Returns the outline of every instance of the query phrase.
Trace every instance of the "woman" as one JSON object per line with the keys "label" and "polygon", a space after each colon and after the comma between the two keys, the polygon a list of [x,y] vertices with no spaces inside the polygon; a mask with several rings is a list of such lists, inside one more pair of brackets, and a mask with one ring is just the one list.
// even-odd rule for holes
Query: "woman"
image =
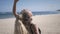
{"label": "woman", "polygon": [[[23,9],[20,14],[19,16],[16,12],[16,4],[18,1],[19,0],[14,0],[13,11],[14,16],[16,17],[15,28],[15,33],[13,34],[41,34],[41,33],[40,29],[33,24],[31,23],[32,19],[31,16],[32,18],[32,13],[28,10],[27,9]],[[20,23],[20,21],[21,21],[21,22]]]}

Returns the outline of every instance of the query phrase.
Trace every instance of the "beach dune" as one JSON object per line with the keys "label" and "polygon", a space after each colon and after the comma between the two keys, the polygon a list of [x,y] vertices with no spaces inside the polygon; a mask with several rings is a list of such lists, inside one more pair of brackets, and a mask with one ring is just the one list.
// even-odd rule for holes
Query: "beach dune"
{"label": "beach dune", "polygon": [[[50,14],[52,15],[37,15],[32,17],[33,19],[32,23],[35,23],[41,30],[42,34],[60,34],[60,14],[52,14],[54,15]],[[0,19],[0,34],[14,34],[14,28],[15,22],[15,18],[8,18],[6,19]]]}

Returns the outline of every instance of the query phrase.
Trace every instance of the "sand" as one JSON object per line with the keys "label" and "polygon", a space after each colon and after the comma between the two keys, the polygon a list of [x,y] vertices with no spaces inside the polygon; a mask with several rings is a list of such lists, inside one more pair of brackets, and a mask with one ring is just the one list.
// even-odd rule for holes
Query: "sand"
{"label": "sand", "polygon": [[[51,14],[49,15],[37,15],[32,17],[33,19],[33,21],[32,22],[36,24],[41,30],[42,34],[60,34],[60,14],[52,14],[54,15]],[[0,34],[14,34],[14,30],[15,18],[9,18],[5,19],[0,19]]]}

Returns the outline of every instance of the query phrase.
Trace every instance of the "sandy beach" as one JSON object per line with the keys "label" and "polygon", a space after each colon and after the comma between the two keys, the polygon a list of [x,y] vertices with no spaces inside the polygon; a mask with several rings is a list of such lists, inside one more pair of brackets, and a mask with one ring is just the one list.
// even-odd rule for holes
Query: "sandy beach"
{"label": "sandy beach", "polygon": [[[51,14],[49,15],[37,15],[32,17],[33,19],[32,23],[35,23],[41,30],[42,34],[60,34],[60,14],[52,14],[54,15]],[[0,19],[0,34],[13,34],[14,32],[14,30],[15,18],[8,18],[6,19]]]}

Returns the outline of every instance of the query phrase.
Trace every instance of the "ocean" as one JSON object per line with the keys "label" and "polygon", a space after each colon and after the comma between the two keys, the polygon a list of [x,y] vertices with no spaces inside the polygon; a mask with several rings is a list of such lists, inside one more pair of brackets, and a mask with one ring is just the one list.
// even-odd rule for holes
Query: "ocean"
{"label": "ocean", "polygon": [[[60,14],[60,11],[37,11],[33,12],[32,10],[33,16],[38,15],[44,15],[55,14]],[[9,18],[14,18],[14,16],[12,12],[0,12],[0,19]],[[18,14],[20,13],[18,12],[17,12]]]}

